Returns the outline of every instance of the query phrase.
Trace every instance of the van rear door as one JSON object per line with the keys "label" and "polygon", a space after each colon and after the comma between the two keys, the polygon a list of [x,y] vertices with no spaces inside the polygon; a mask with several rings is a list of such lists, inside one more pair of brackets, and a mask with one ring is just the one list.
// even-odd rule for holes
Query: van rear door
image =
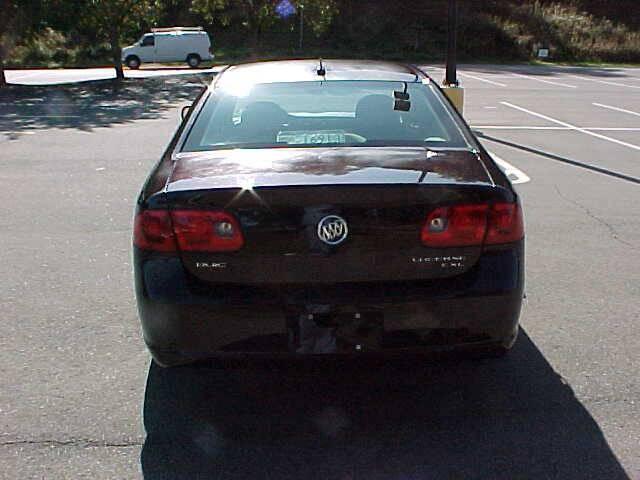
{"label": "van rear door", "polygon": [[200,55],[202,60],[212,60],[214,57],[210,38],[207,32],[201,32],[198,36],[198,54]]}

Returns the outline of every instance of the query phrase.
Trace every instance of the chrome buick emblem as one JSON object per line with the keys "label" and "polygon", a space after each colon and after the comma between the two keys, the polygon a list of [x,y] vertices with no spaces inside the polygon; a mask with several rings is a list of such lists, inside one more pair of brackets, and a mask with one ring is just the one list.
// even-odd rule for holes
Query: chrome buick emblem
{"label": "chrome buick emblem", "polygon": [[331,245],[337,245],[344,241],[347,237],[348,233],[348,229],[346,221],[342,218],[336,215],[330,215],[321,219],[318,224],[317,233],[319,238],[325,243]]}

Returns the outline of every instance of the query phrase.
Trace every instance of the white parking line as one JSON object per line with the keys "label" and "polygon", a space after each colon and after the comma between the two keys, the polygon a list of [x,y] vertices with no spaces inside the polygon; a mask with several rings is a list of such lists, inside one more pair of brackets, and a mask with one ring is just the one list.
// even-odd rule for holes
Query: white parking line
{"label": "white parking line", "polygon": [[[556,126],[531,126],[509,125],[471,125],[472,128],[475,128],[489,130],[545,130],[556,131],[563,131],[574,130],[573,128]],[[591,131],[626,131],[631,132],[640,131],[640,127],[578,127],[584,130]]]}
{"label": "white parking line", "polygon": [[[464,72],[458,70],[457,75],[461,77],[465,77],[473,79],[482,82],[502,87],[507,87],[507,85],[503,83],[497,82],[484,78]],[[428,68],[435,70],[446,71],[446,69],[439,67],[432,66]]]}
{"label": "white parking line", "polygon": [[587,128],[583,128],[584,130],[593,131],[619,131],[623,132],[626,131],[631,132],[640,131],[640,127],[591,127]]}
{"label": "white parking line", "polygon": [[504,101],[500,103],[510,108],[515,109],[528,114],[568,128],[579,132],[629,148],[640,151],[640,146],[625,142],[590,131],[562,121],[518,106]]}
{"label": "white parking line", "polygon": [[572,130],[567,127],[545,126],[526,126],[504,125],[471,125],[472,128],[476,128],[490,130],[551,130],[555,131],[560,130]]}
{"label": "white parking line", "polygon": [[634,85],[630,85],[621,83],[602,80],[589,78],[584,77],[576,75],[568,75],[570,76],[577,79],[581,80],[594,82],[609,85],[624,87],[629,88],[640,89],[640,86]]}
{"label": "white parking line", "polygon": [[490,80],[474,75],[462,72],[458,72],[458,76],[470,78],[478,81],[490,84],[501,87],[507,87],[507,85],[499,82],[497,82]]}
{"label": "white parking line", "polygon": [[602,104],[594,102],[593,105],[596,106],[616,111],[633,115],[638,116],[640,117],[640,113],[625,109],[617,107],[604,104]]}
{"label": "white parking line", "polygon": [[560,86],[568,88],[574,88],[574,89],[578,88],[577,86],[558,82],[553,81],[544,79],[541,79],[534,76],[526,75],[517,73],[513,73],[510,75],[517,77],[519,77],[544,83],[549,84]]}
{"label": "white parking line", "polygon": [[523,172],[507,162],[498,156],[494,152],[488,152],[499,167],[508,177],[512,184],[519,184],[528,182],[531,180],[530,177]]}

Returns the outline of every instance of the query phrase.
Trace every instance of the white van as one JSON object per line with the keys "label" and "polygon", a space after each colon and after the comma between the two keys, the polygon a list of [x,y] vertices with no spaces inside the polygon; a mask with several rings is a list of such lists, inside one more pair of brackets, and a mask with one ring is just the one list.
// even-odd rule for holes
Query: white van
{"label": "white van", "polygon": [[170,62],[185,61],[192,68],[198,67],[201,62],[213,59],[209,34],[201,27],[174,27],[170,28],[154,28],[151,33],[144,34],[136,44],[122,48],[122,62],[132,69],[138,69],[141,63],[154,62]]}

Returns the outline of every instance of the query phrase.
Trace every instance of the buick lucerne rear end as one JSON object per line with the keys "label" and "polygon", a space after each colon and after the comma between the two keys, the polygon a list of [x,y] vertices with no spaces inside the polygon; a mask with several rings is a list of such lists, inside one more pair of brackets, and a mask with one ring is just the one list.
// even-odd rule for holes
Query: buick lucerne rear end
{"label": "buick lucerne rear end", "polygon": [[423,72],[412,67],[380,62],[298,60],[240,65],[223,71],[193,104],[162,158],[151,173],[139,197],[134,226],[134,249],[136,293],[145,341],[157,363],[168,366],[216,356],[240,354],[295,355],[430,352],[472,348],[496,354],[505,353],[516,339],[524,282],[524,233],[522,207],[511,185],[439,89]]}

